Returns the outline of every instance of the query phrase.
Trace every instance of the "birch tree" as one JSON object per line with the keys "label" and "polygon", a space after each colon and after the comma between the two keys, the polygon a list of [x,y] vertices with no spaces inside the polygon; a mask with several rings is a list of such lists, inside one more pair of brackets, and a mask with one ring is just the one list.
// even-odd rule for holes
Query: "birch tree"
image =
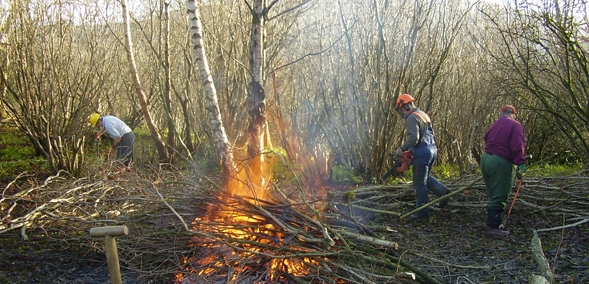
{"label": "birch tree", "polygon": [[223,125],[216,91],[209,67],[204,47],[199,9],[196,0],[187,0],[187,10],[190,29],[190,34],[197,66],[200,74],[200,78],[203,85],[204,92],[208,114],[213,135],[214,146],[220,157],[224,173],[228,174],[233,172],[235,167],[234,163],[232,150]]}

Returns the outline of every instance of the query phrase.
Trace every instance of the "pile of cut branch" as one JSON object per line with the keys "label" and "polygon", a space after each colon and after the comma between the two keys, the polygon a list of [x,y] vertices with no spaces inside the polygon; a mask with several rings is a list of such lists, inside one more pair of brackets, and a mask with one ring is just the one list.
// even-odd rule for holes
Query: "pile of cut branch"
{"label": "pile of cut branch", "polygon": [[[368,223],[376,218],[401,219],[413,213],[415,199],[411,184],[367,186],[344,192],[331,192],[330,199],[295,202],[275,198],[283,201],[263,201],[233,196],[223,200],[213,194],[217,190],[212,179],[202,180],[202,184],[194,184],[192,176],[175,173],[133,174],[121,180],[112,180],[107,178],[74,179],[62,171],[38,183],[31,176],[23,175],[4,187],[0,201],[0,234],[19,229],[23,239],[27,239],[29,231],[59,232],[51,237],[78,246],[102,252],[102,242],[89,237],[88,230],[92,227],[111,225],[128,225],[130,234],[117,240],[124,277],[132,274],[135,279],[169,281],[179,276],[186,283],[212,283],[212,276],[218,284],[232,279],[238,283],[248,283],[258,281],[287,281],[299,283],[354,283],[413,282],[413,278],[426,283],[437,283],[438,280],[402,260],[397,254],[398,246],[393,239],[384,239],[377,234],[382,226]],[[589,221],[589,194],[586,190],[589,179],[586,171],[543,177],[526,176],[516,202],[516,210],[567,215],[566,223],[561,226],[576,226]],[[444,181],[452,190],[449,208],[484,208],[486,204],[486,191],[479,176]],[[224,217],[237,211],[254,219],[239,223],[230,223],[214,218],[202,218],[191,227],[187,226],[197,217],[206,216],[206,209],[213,207]],[[230,228],[254,234],[254,238],[243,238],[227,233]],[[433,210],[440,210],[434,206],[442,199],[435,199],[427,205]],[[212,261],[198,263],[194,261],[212,255]],[[293,269],[295,263],[304,265],[306,270]],[[197,271],[207,271],[210,267],[214,273],[198,275]],[[538,232],[560,229],[555,228],[536,228]]]}
{"label": "pile of cut branch", "polygon": [[[71,257],[77,256],[82,268],[93,258],[94,252],[104,255],[104,244],[100,238],[92,238],[88,232],[93,227],[125,225],[129,228],[129,235],[117,238],[118,249],[125,283],[143,283],[148,280],[159,282],[169,282],[179,267],[183,256],[189,252],[190,235],[181,233],[183,228],[176,215],[170,211],[168,206],[173,205],[178,216],[189,220],[194,218],[200,211],[206,211],[204,204],[204,196],[209,196],[213,186],[195,185],[188,175],[184,176],[175,172],[161,172],[145,174],[129,173],[115,176],[110,172],[100,172],[93,178],[74,179],[66,172],[60,171],[55,175],[39,181],[34,175],[21,174],[1,189],[0,204],[0,235],[20,231],[21,242],[43,240],[44,245],[54,241],[62,246],[72,248]],[[85,275],[84,283],[103,283],[109,275]],[[52,265],[65,271],[69,271],[56,260]],[[71,275],[72,279],[84,279],[79,275]],[[91,253],[86,258],[83,249]],[[60,252],[68,255],[68,251]]]}
{"label": "pile of cut branch", "polygon": [[[335,199],[341,201],[340,208],[345,209],[351,214],[362,217],[367,213],[388,216],[401,220],[425,208],[437,211],[441,210],[435,205],[445,199],[450,199],[449,206],[453,210],[460,208],[468,209],[479,208],[486,208],[487,202],[486,188],[481,176],[464,176],[457,179],[443,181],[452,192],[440,198],[433,197],[429,203],[420,208],[415,209],[415,196],[411,183],[388,186],[372,186],[359,188],[352,191],[339,193]],[[586,189],[589,185],[589,170],[574,172],[565,172],[546,177],[526,175],[523,178],[521,187],[518,192],[518,182],[514,182],[514,186],[506,208],[506,213],[511,209],[515,211],[547,214],[564,215],[568,216],[565,225],[553,228],[538,228],[538,232],[553,230],[576,226],[589,222],[589,193]]]}
{"label": "pile of cut branch", "polygon": [[[182,283],[225,283],[229,280],[233,283],[380,283],[388,282],[403,283],[418,279],[424,283],[439,283],[439,282],[398,257],[395,252],[399,245],[393,241],[380,238],[352,219],[341,215],[331,210],[327,219],[323,213],[316,211],[312,205],[306,202],[287,205],[233,196],[222,200],[208,201],[218,209],[213,213],[224,218],[209,218],[198,221],[191,233],[195,235],[195,257],[188,261],[182,276]],[[235,223],[232,217],[242,215],[250,217],[245,221]],[[346,221],[329,223],[329,219]]]}

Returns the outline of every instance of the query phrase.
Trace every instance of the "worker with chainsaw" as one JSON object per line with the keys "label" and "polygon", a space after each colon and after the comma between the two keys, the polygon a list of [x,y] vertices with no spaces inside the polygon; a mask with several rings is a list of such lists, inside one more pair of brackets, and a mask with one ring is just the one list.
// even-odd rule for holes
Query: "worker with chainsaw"
{"label": "worker with chainsaw", "polygon": [[501,215],[503,211],[514,182],[514,175],[520,180],[525,170],[526,159],[525,154],[525,139],[524,130],[520,122],[515,120],[516,108],[510,105],[506,105],[501,108],[500,116],[488,130],[484,136],[485,146],[485,151],[481,158],[481,169],[486,187],[488,196],[487,215],[487,226],[486,233],[493,235],[504,236],[509,234],[509,232],[501,229],[502,220]]}
{"label": "worker with chainsaw", "polygon": [[[396,111],[406,119],[407,135],[407,139],[396,151],[396,156],[405,156],[407,151],[411,153],[413,157],[412,167],[413,177],[413,186],[416,196],[416,206],[418,208],[429,202],[428,194],[428,190],[432,192],[439,197],[449,193],[449,189],[430,174],[433,166],[437,159],[437,147],[435,143],[434,134],[430,117],[413,104],[415,100],[411,95],[403,94],[396,99]],[[417,212],[413,218],[424,219],[429,218],[429,212],[427,208]],[[448,198],[440,202],[439,206],[443,208],[447,204]]]}
{"label": "worker with chainsaw", "polygon": [[90,122],[92,126],[100,128],[99,132],[93,137],[98,140],[102,134],[107,133],[114,141],[111,150],[116,149],[116,161],[120,162],[129,170],[133,159],[133,147],[135,139],[135,136],[131,128],[118,118],[114,116],[101,116],[95,113],[90,116]]}

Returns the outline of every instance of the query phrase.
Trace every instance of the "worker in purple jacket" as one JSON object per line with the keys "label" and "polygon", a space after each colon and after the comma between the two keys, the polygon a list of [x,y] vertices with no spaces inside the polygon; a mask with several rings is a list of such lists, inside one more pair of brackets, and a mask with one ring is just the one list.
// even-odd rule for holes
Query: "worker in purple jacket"
{"label": "worker in purple jacket", "polygon": [[487,190],[488,197],[487,220],[487,227],[486,232],[491,235],[504,236],[509,234],[509,231],[501,230],[500,226],[502,222],[501,216],[513,185],[514,177],[520,178],[525,171],[526,158],[525,157],[525,139],[524,130],[520,122],[514,119],[516,112],[516,108],[510,105],[506,105],[501,108],[500,116],[494,124],[489,128],[484,137],[486,145],[485,152],[481,158],[481,169]]}

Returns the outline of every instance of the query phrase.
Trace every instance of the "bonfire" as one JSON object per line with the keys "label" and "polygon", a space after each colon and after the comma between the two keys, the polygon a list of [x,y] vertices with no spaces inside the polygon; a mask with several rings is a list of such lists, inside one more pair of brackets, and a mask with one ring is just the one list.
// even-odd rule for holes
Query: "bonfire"
{"label": "bonfire", "polygon": [[[329,204],[325,190],[318,184],[312,190],[299,187],[288,192],[275,187],[269,187],[270,174],[267,169],[253,171],[251,163],[242,167],[225,184],[220,193],[209,201],[207,215],[195,219],[191,231],[195,235],[192,242],[196,256],[184,258],[183,270],[176,275],[178,283],[354,283],[365,277],[361,275],[370,270],[384,279],[390,279],[398,275],[399,265],[404,266],[410,270],[412,275],[419,274],[435,283],[436,281],[398,259],[392,250],[399,246],[392,242],[380,239],[357,221]],[[277,159],[276,153],[266,153],[268,159]]]}

